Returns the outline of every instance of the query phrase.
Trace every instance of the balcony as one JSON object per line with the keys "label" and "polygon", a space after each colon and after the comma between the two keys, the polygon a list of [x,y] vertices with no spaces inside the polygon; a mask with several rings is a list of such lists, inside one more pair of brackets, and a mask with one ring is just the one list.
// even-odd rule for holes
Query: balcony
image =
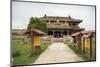
{"label": "balcony", "polygon": [[57,24],[47,24],[47,28],[69,28],[69,26],[65,24],[55,23]]}
{"label": "balcony", "polygon": [[76,29],[81,28],[78,26],[71,26],[71,28]]}

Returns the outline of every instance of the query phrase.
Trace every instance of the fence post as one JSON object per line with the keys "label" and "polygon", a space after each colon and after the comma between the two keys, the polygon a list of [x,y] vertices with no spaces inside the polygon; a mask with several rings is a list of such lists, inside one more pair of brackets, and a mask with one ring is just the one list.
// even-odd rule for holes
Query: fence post
{"label": "fence post", "polygon": [[80,32],[79,37],[79,47],[82,53],[82,34]]}
{"label": "fence post", "polygon": [[85,37],[83,37],[83,53],[85,53]]}
{"label": "fence post", "polygon": [[90,56],[89,60],[91,61],[92,55],[92,35],[90,35]]}
{"label": "fence post", "polygon": [[33,28],[31,28],[31,36],[32,40],[31,38],[32,42],[32,51],[34,52],[35,51],[34,42],[34,37]]}

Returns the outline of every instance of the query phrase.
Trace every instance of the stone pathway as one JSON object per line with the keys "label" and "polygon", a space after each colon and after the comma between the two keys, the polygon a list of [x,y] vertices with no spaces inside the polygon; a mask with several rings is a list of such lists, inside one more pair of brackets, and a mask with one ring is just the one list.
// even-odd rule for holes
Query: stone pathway
{"label": "stone pathway", "polygon": [[36,61],[34,64],[38,64],[51,63],[55,63],[66,62],[70,62],[83,61],[82,58],[81,58],[74,53],[66,44],[62,43],[58,42],[60,43],[54,43],[49,46],[47,50],[44,51]]}

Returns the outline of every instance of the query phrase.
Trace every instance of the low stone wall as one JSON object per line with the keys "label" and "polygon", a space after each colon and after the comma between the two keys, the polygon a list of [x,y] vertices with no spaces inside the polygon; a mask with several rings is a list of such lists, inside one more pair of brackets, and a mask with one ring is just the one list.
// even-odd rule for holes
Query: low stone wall
{"label": "low stone wall", "polygon": [[73,38],[70,36],[63,36],[63,42],[73,42]]}
{"label": "low stone wall", "polygon": [[[41,43],[46,43],[50,44],[54,42],[65,42],[63,43],[68,42],[73,42],[73,38],[69,36],[64,36],[61,38],[54,38],[53,36],[49,36],[47,35],[45,36],[41,36]],[[28,43],[32,42],[31,41],[31,39],[29,38],[25,38],[24,41]]]}
{"label": "low stone wall", "polygon": [[51,44],[52,42],[52,38],[54,37],[50,36],[43,36],[41,37],[41,41],[42,43],[46,43]]}
{"label": "low stone wall", "polygon": [[41,38],[42,42],[43,43],[47,43],[60,42],[65,42],[63,43],[68,42],[73,42],[73,38],[69,36],[63,36],[63,38],[55,38],[52,36],[44,36]]}

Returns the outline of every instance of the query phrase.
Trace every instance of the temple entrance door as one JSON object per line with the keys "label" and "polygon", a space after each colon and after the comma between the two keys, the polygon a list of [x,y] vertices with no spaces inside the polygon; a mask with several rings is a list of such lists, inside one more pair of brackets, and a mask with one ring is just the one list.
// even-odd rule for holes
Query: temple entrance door
{"label": "temple entrance door", "polygon": [[61,32],[59,31],[55,31],[54,33],[54,37],[58,38],[61,37]]}

